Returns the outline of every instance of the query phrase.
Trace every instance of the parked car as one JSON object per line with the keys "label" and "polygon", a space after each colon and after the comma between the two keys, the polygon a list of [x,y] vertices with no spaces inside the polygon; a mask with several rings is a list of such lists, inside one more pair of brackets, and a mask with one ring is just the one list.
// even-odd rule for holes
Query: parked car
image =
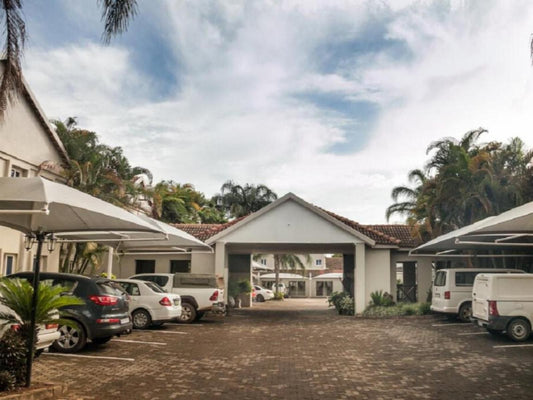
{"label": "parked car", "polygon": [[[289,293],[289,290],[285,283],[282,282],[278,284],[278,289],[277,291],[283,294],[284,297],[288,297]],[[276,293],[276,283],[273,283],[272,286],[272,292],[275,293]]]}
{"label": "parked car", "polygon": [[129,279],[118,279],[114,281],[123,287],[130,297],[130,312],[134,329],[145,329],[152,325],[159,326],[166,322],[177,320],[181,315],[182,310],[181,305],[181,299],[179,295],[168,293],[155,283],[148,281]]}
{"label": "parked car", "polygon": [[225,313],[223,290],[217,287],[216,277],[214,275],[204,274],[177,273],[173,274],[169,273],[146,273],[132,276],[128,279],[136,279],[155,282],[169,293],[179,294],[181,297],[182,312],[179,321],[185,323],[191,323],[203,317],[206,312],[221,314]]}
{"label": "parked car", "polygon": [[[84,305],[67,306],[59,310],[62,318],[71,320],[73,326],[62,325],[59,327],[60,337],[52,343],[52,348],[59,352],[66,353],[73,353],[82,349],[90,339],[94,344],[103,344],[107,342],[114,336],[130,333],[132,328],[132,323],[129,314],[129,307],[127,294],[117,288],[109,279],[101,278],[92,278],[73,274],[42,272],[40,276],[40,281],[47,282],[52,285],[59,285],[68,289],[68,294],[78,297],[85,301]],[[32,282],[34,276],[33,272],[21,272],[7,276],[10,278],[22,278]]]}
{"label": "parked car", "polygon": [[472,288],[476,275],[483,273],[524,273],[524,271],[513,269],[498,269],[476,268],[458,268],[456,269],[442,269],[437,271],[434,280],[432,290],[432,303],[430,309],[435,312],[443,313],[457,316],[462,322],[469,322],[472,314]]}
{"label": "parked car", "polygon": [[472,320],[475,324],[485,327],[490,334],[500,334],[504,332],[514,341],[520,342],[526,340],[530,337],[533,320],[533,274],[479,274],[475,280],[473,288],[473,311]]}
{"label": "parked car", "polygon": [[[39,325],[37,337],[36,348],[36,354],[38,355],[43,351],[51,346],[53,342],[59,338],[60,334],[58,330],[59,325],[56,323],[52,324],[43,324]],[[4,320],[0,320],[0,339],[8,329],[12,329],[17,330],[21,326],[18,324],[8,323]],[[10,314],[14,314],[11,309],[1,304],[0,305],[0,313]],[[55,318],[59,318],[59,314],[57,314]]]}
{"label": "parked car", "polygon": [[262,287],[258,285],[254,285],[253,287],[255,291],[256,295],[256,301],[261,302],[262,302],[273,299],[274,295],[273,291]]}

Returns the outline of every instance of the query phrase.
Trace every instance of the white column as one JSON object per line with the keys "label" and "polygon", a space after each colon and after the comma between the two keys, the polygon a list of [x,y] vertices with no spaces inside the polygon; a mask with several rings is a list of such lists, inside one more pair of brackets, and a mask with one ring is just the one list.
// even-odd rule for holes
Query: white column
{"label": "white column", "polygon": [[366,307],[367,302],[366,289],[366,274],[365,251],[365,243],[356,243],[355,248],[355,271],[354,276],[355,306],[356,304],[355,312],[358,314],[363,312]]}
{"label": "white column", "polygon": [[112,275],[113,257],[114,252],[114,248],[110,246],[108,248],[107,273],[107,278],[110,279],[111,279]]}
{"label": "white column", "polygon": [[227,304],[228,294],[228,284],[229,272],[225,248],[225,242],[216,242],[215,245],[215,275],[218,277],[223,277],[224,285],[224,300]]}

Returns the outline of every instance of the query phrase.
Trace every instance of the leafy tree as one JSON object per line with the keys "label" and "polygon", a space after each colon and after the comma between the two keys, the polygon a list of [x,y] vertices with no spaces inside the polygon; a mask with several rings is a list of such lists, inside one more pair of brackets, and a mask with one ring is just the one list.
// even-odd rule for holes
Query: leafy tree
{"label": "leafy tree", "polygon": [[[23,14],[23,0],[2,0],[2,6],[4,13],[4,30],[5,34],[4,55],[6,60],[3,73],[0,84],[0,115],[3,115],[9,102],[13,101],[17,92],[23,87],[21,61],[27,36],[26,27]],[[108,44],[112,37],[126,31],[128,26],[129,21],[133,19],[137,12],[137,0],[98,0],[97,2],[101,8],[104,24],[103,41]]]}
{"label": "leafy tree", "polygon": [[261,184],[255,185],[251,184],[239,185],[230,180],[222,184],[221,192],[213,197],[212,201],[224,211],[228,217],[237,218],[244,216],[257,211],[277,199],[277,194],[266,186]]}
{"label": "leafy tree", "polygon": [[409,173],[409,180],[415,187],[403,186],[395,187],[392,192],[393,204],[387,208],[386,215],[388,219],[394,214],[405,215],[415,235],[427,240],[458,228],[533,200],[533,192],[531,188],[533,169],[531,163],[533,152],[525,150],[523,142],[518,138],[514,138],[506,145],[499,142],[478,143],[479,139],[487,130],[481,128],[466,133],[460,140],[445,138],[431,144],[427,151],[432,154],[426,165],[425,170],[414,170]]}

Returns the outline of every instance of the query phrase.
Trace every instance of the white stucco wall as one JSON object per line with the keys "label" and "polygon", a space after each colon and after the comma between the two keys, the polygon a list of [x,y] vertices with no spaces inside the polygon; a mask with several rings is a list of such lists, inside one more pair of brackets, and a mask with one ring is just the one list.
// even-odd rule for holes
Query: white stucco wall
{"label": "white stucco wall", "polygon": [[[5,117],[0,126],[0,177],[10,176],[11,169],[15,168],[21,171],[23,177],[35,177],[39,170],[39,165],[46,161],[51,161],[59,166],[64,162],[54,146],[27,100],[21,96],[16,102],[8,106]],[[29,252],[24,249],[23,244],[24,235],[17,231],[8,228],[0,227],[0,276],[5,273],[5,258],[7,254],[15,255],[15,271],[31,270],[33,256],[35,249]],[[59,266],[59,250],[49,255],[47,249],[43,249],[43,257],[44,261],[43,270],[52,271],[57,271]],[[56,181],[64,181],[59,175],[48,171],[41,171],[40,175]]]}
{"label": "white stucco wall", "polygon": [[237,229],[223,236],[223,240],[227,243],[303,243],[321,243],[325,244],[332,243],[353,243],[359,241],[354,236],[336,225],[325,221],[322,217],[293,201],[286,201],[268,212],[241,226]]}
{"label": "white stucco wall", "polygon": [[367,247],[365,253],[366,272],[365,277],[366,286],[365,307],[368,306],[371,299],[370,295],[372,292],[381,290],[385,292],[391,293],[392,289],[391,280],[390,249],[372,249]]}
{"label": "white stucco wall", "polygon": [[[193,253],[191,256],[191,273],[214,274],[215,272],[215,254],[213,253],[208,254],[202,253]],[[223,275],[223,271],[222,273],[221,277]]]}

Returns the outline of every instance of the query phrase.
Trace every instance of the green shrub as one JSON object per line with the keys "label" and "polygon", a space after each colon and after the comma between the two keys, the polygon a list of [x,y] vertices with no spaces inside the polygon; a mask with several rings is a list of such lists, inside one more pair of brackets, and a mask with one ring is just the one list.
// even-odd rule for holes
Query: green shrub
{"label": "green shrub", "polygon": [[422,315],[426,315],[430,313],[431,313],[431,308],[430,310],[431,303],[429,302],[419,303],[419,314]]}
{"label": "green shrub", "polygon": [[430,313],[429,303],[401,303],[391,306],[377,306],[371,305],[366,308],[362,315],[368,317],[386,317],[401,316],[420,315],[424,315]]}
{"label": "green shrub", "polygon": [[336,309],[339,315],[354,315],[355,309],[354,299],[346,292],[334,292],[328,299],[329,306],[335,306]]}
{"label": "green shrub", "polygon": [[239,294],[248,294],[252,292],[252,286],[249,280],[245,279],[242,279],[237,282],[238,287],[239,291]]}
{"label": "green shrub", "polygon": [[274,292],[274,296],[273,300],[284,300],[284,296],[282,292]]}
{"label": "green shrub", "polygon": [[388,293],[381,290],[377,291],[375,291],[370,294],[371,300],[371,305],[374,306],[382,306],[389,307],[395,305],[394,300],[392,296]]}
{"label": "green shrub", "polygon": [[7,330],[0,340],[0,371],[7,371],[14,378],[16,386],[23,386],[25,383],[26,367],[26,345],[20,333],[13,330]]}
{"label": "green shrub", "polygon": [[16,380],[12,373],[8,371],[0,371],[0,392],[5,391],[9,391],[15,389],[16,385]]}

